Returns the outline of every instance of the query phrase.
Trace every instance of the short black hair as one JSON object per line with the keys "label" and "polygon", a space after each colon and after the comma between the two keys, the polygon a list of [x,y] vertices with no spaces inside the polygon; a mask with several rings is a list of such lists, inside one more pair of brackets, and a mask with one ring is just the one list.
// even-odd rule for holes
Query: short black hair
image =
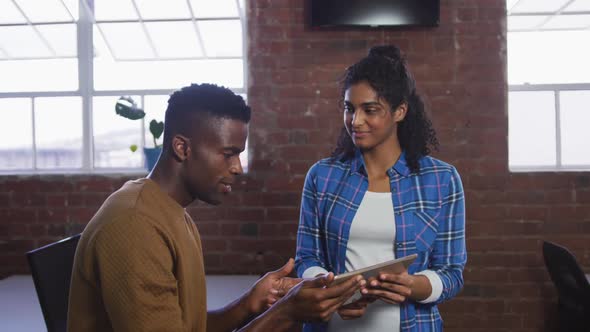
{"label": "short black hair", "polygon": [[169,146],[173,136],[179,133],[188,136],[195,129],[190,122],[194,115],[205,115],[202,119],[207,119],[208,117],[233,119],[248,123],[251,117],[251,110],[242,97],[236,94],[231,90],[225,87],[212,84],[205,83],[201,84],[192,84],[174,92],[169,98],[165,116],[164,147]]}
{"label": "short black hair", "polygon": [[[343,97],[346,90],[353,85],[365,81],[374,89],[378,96],[388,102],[393,111],[402,103],[407,103],[408,109],[404,120],[399,123],[397,133],[400,146],[405,152],[408,165],[413,172],[419,172],[419,159],[431,153],[431,149],[437,150],[439,145],[435,131],[430,120],[427,115],[424,103],[416,88],[416,83],[409,70],[399,48],[393,45],[373,46],[369,51],[368,55],[351,66],[347,68],[341,82],[341,93]],[[336,148],[332,154],[332,158],[344,160],[353,158],[356,148],[348,132],[343,127]]]}

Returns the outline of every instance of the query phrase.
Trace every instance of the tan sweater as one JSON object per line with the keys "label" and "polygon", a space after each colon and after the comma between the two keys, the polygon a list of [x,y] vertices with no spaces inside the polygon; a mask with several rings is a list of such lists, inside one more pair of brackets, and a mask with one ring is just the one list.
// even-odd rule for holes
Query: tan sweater
{"label": "tan sweater", "polygon": [[68,331],[101,331],[206,331],[206,288],[201,243],[198,231],[190,217],[180,205],[160,189],[156,183],[147,178],[127,182],[122,188],[110,196],[85,228],[76,252],[70,291],[68,318]]}

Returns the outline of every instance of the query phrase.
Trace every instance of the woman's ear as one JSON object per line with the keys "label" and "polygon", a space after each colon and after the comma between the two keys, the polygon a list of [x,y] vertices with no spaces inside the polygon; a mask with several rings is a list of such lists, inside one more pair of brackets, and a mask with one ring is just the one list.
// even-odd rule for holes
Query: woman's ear
{"label": "woman's ear", "polygon": [[172,151],[175,159],[181,162],[187,159],[191,152],[190,145],[190,139],[184,136],[180,135],[175,135],[172,140]]}
{"label": "woman's ear", "polygon": [[395,110],[393,114],[394,121],[396,122],[400,122],[404,120],[408,110],[408,106],[407,102],[402,102]]}

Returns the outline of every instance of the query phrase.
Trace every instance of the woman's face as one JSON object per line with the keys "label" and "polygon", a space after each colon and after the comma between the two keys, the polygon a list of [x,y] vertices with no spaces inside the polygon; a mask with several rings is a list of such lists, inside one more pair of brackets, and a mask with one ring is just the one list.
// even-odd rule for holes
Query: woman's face
{"label": "woman's face", "polygon": [[356,147],[360,148],[363,151],[371,150],[380,145],[387,144],[398,145],[397,132],[397,122],[403,120],[407,111],[407,107],[405,103],[400,104],[393,113],[388,102],[384,98],[379,98],[376,92],[365,80],[350,86],[345,92],[344,101],[344,123],[347,131]]}

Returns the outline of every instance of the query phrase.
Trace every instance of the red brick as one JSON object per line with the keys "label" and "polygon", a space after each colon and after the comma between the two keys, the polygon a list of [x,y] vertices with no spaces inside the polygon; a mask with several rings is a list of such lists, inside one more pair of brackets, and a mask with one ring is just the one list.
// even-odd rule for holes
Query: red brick
{"label": "red brick", "polygon": [[266,181],[266,186],[268,190],[284,191],[295,192],[299,192],[303,189],[304,177],[300,177],[288,179],[286,179],[283,177],[276,178],[271,178]]}
{"label": "red brick", "polygon": [[64,207],[68,205],[68,202],[66,194],[50,194],[46,195],[46,202],[49,207]]}
{"label": "red brick", "polygon": [[260,208],[228,208],[226,211],[226,217],[225,215],[226,220],[245,222],[246,221],[260,221],[264,220],[264,210]]}
{"label": "red brick", "polygon": [[5,253],[18,253],[23,254],[28,251],[34,248],[34,240],[16,239],[14,240],[0,241],[0,252]]}
{"label": "red brick", "polygon": [[222,252],[227,251],[228,245],[226,240],[222,239],[203,239],[202,243],[203,249],[203,251],[208,253],[215,252]]}
{"label": "red brick", "polygon": [[299,218],[299,212],[300,212],[299,208],[295,207],[285,208],[273,207],[267,209],[267,213],[266,220],[275,222],[281,221],[285,221],[296,222]]}
{"label": "red brick", "polygon": [[0,209],[0,221],[4,222],[13,223],[31,223],[37,221],[37,210],[30,208],[24,208],[16,207],[18,208],[4,209]]}
{"label": "red brick", "polygon": [[104,178],[90,178],[79,181],[75,185],[75,190],[81,192],[102,192],[109,193],[113,191],[112,185],[110,181]]}
{"label": "red brick", "polygon": [[29,225],[24,223],[10,223],[8,224],[0,224],[0,238],[8,239],[13,238],[22,237],[30,234]]}
{"label": "red brick", "polygon": [[0,193],[0,208],[7,208],[11,207],[11,194],[5,193]]}

